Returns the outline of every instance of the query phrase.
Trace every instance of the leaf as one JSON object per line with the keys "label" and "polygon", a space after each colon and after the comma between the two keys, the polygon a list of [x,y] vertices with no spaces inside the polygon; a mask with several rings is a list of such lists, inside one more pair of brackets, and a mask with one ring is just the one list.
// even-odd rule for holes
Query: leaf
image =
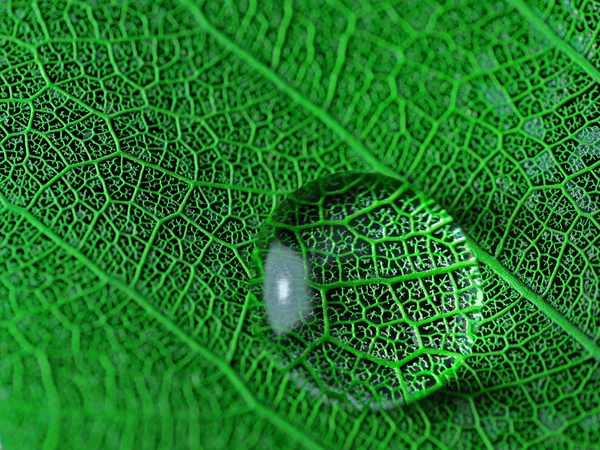
{"label": "leaf", "polygon": [[[455,2],[292,3],[284,2],[41,2],[3,2],[0,17],[0,302],[0,438],[5,448],[195,448],[201,447],[448,448],[592,447],[599,444],[600,392],[598,299],[599,283],[597,204],[599,200],[596,24],[598,14],[591,3]],[[286,194],[320,175],[351,170],[374,171],[410,180],[444,207],[467,234],[478,258],[485,289],[484,318],[471,356],[448,388],[407,407],[374,412],[347,410],[298,388],[254,337],[254,301],[249,291],[250,257],[259,225]]]}

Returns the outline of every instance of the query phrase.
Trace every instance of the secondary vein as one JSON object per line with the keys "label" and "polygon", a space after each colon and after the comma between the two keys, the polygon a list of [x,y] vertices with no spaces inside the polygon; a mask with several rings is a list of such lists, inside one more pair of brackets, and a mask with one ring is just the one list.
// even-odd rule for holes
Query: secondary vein
{"label": "secondary vein", "polygon": [[241,58],[249,65],[260,73],[294,101],[306,109],[331,129],[335,131],[341,138],[375,170],[381,173],[397,178],[401,178],[398,173],[381,163],[362,143],[321,107],[313,103],[297,90],[289,84],[273,71],[258,60],[248,52],[235,43],[227,36],[211,24],[197,6],[188,0],[182,0],[192,12],[203,29],[210,34],[226,48]]}
{"label": "secondary vein", "polygon": [[600,83],[600,73],[583,55],[579,53],[571,46],[560,38],[547,23],[542,20],[523,0],[508,0],[526,20],[540,32],[550,43],[576,63],[595,81]]}
{"label": "secondary vein", "polygon": [[531,289],[523,284],[518,278],[501,264],[497,259],[490,255],[482,249],[471,239],[467,237],[467,242],[469,246],[473,251],[477,259],[487,265],[509,285],[537,307],[549,318],[577,341],[597,359],[600,360],[600,346],[593,340],[561,314],[552,306],[540,296]]}
{"label": "secondary vein", "polygon": [[121,281],[114,278],[76,248],[70,245],[26,209],[13,204],[0,194],[0,203],[4,205],[6,209],[20,215],[57,245],[89,269],[101,280],[122,291],[165,328],[202,357],[216,365],[219,370],[223,373],[246,402],[248,406],[256,411],[272,423],[292,436],[303,435],[303,440],[311,448],[320,448],[319,443],[310,441],[310,437],[282,418],[268,407],[259,402],[247,388],[245,383],[228,363],[188,335],[174,322],[165,316],[132,287]]}
{"label": "secondary vein", "polygon": [[[294,101],[306,109],[332,130],[374,169],[383,174],[405,181],[401,175],[385,165],[340,123],[321,107],[308,99],[300,92],[290,85],[275,72],[233,41],[211,23],[197,6],[189,0],[182,0],[188,7],[204,30],[213,36],[219,43],[242,59],[250,66],[260,73]],[[566,332],[576,340],[596,358],[600,360],[600,346],[562,315],[541,297],[525,285],[494,258],[488,254],[470,239],[468,239],[470,245],[474,250],[478,258],[490,266],[503,280],[531,302]],[[600,73],[581,55],[564,42],[539,18],[531,10],[522,0],[509,0],[521,14],[525,16],[540,32],[562,51],[575,61],[596,81],[600,83]]]}

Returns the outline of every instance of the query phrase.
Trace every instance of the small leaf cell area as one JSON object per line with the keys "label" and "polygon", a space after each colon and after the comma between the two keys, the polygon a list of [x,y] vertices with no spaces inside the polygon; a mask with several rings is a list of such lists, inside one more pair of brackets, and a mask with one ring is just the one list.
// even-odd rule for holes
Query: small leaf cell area
{"label": "small leaf cell area", "polygon": [[330,175],[308,183],[280,202],[262,227],[253,256],[256,273],[255,285],[259,294],[261,315],[272,354],[285,370],[289,370],[296,385],[326,399],[359,408],[386,409],[413,402],[440,388],[456,371],[470,352],[481,317],[482,297],[481,278],[476,260],[462,232],[447,213],[432,200],[407,183],[379,174],[350,172]]}

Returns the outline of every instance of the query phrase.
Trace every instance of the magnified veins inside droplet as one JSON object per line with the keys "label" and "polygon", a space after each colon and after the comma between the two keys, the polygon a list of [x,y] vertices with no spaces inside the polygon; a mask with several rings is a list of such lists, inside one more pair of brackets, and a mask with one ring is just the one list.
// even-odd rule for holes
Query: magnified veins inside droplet
{"label": "magnified veins inside droplet", "polygon": [[477,263],[463,235],[450,216],[433,201],[407,184],[386,176],[362,173],[342,173],[328,176],[306,184],[281,202],[265,223],[259,236],[254,256],[265,321],[269,329],[269,343],[277,359],[289,371],[297,384],[315,395],[361,408],[387,408],[412,402],[427,395],[443,385],[470,352],[480,315],[482,299]]}

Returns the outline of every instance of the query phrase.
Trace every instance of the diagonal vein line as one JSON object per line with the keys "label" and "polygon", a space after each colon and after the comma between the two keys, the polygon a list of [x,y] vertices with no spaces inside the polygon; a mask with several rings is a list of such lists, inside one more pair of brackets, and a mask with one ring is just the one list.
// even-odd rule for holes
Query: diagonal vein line
{"label": "diagonal vein line", "polygon": [[471,239],[467,238],[467,242],[469,246],[474,252],[478,260],[486,264],[497,274],[511,287],[533,304],[543,313],[577,341],[597,359],[600,360],[600,346],[580,329],[562,315],[546,301],[536,293],[525,285],[512,273],[493,257],[483,250]]}
{"label": "diagonal vein line", "polygon": [[181,0],[191,11],[203,29],[213,36],[223,46],[242,59],[249,65],[271,82],[280,90],[319,119],[327,126],[334,131],[358,154],[374,169],[382,173],[399,179],[399,174],[383,164],[351,133],[321,107],[308,100],[303,94],[290,85],[277,74],[258,60],[248,52],[236,44],[227,36],[211,24],[197,6],[189,0]]}
{"label": "diagonal vein line", "polygon": [[600,73],[594,65],[581,54],[577,52],[574,48],[560,38],[545,21],[541,18],[522,0],[508,0],[508,2],[514,6],[523,18],[543,35],[554,47],[567,56],[576,63],[595,81],[600,83]]}
{"label": "diagonal vein line", "polygon": [[[383,174],[405,181],[402,176],[385,165],[372,153],[357,138],[320,106],[307,99],[302,93],[290,85],[276,73],[248,52],[239,46],[230,38],[210,23],[198,6],[189,0],[182,0],[192,13],[203,29],[210,34],[222,45],[240,58],[271,82],[294,101],[306,109],[336,133],[343,140],[373,168]],[[534,305],[591,353],[596,358],[600,360],[600,347],[593,340],[557,311],[551,305],[525,285],[513,274],[492,256],[488,254],[468,238],[469,243],[477,258],[488,265],[508,284]],[[520,12],[554,44],[584,68],[593,79],[600,82],[600,73],[586,59],[565,43],[561,41],[545,23],[540,19],[520,0],[509,0]]]}
{"label": "diagonal vein line", "polygon": [[202,357],[216,365],[232,384],[250,408],[254,410],[276,426],[293,436],[302,436],[302,444],[312,449],[322,447],[305,433],[291,424],[265,405],[261,404],[247,388],[245,383],[227,362],[189,336],[174,322],[161,313],[137,291],[127,284],[113,277],[101,268],[76,248],[68,244],[58,235],[39,220],[26,209],[8,202],[4,196],[0,193],[0,204],[4,205],[6,209],[20,215],[57,245],[95,274],[99,279],[122,291],[127,295],[161,325]]}

